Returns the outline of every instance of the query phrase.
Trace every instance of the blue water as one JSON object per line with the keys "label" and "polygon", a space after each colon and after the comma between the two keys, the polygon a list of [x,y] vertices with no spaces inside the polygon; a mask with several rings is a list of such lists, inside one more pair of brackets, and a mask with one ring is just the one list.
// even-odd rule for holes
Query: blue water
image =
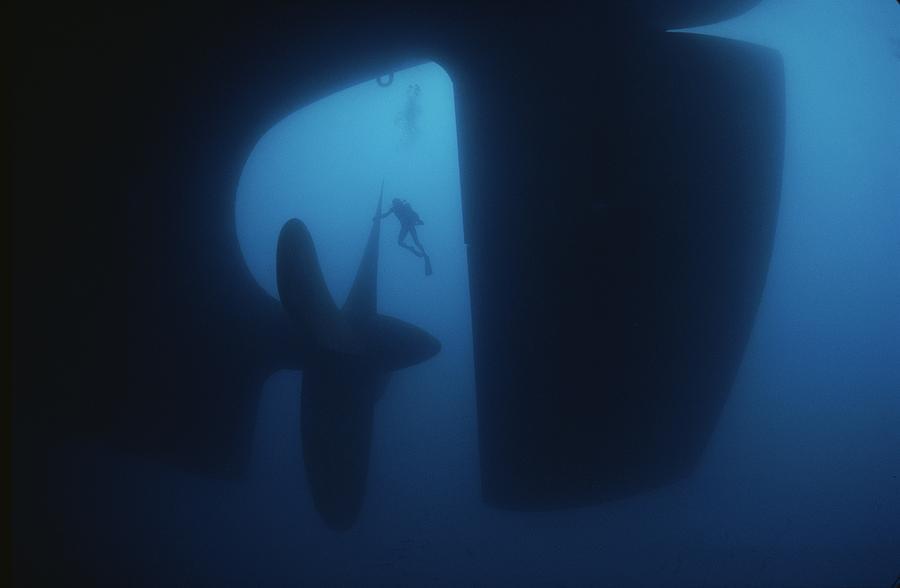
{"label": "blue water", "polygon": [[[118,454],[84,450],[64,457],[59,483],[89,485],[98,471],[118,471],[115,481],[92,489],[93,504],[70,509],[61,524],[74,530],[70,556],[115,575],[127,569],[136,582],[241,585],[579,586],[584,585],[889,586],[900,571],[900,120],[900,61],[892,43],[900,37],[900,9],[889,0],[772,1],[734,20],[692,31],[747,40],[780,50],[786,67],[786,148],[782,202],[769,278],[742,368],[700,467],[691,478],[646,494],[585,509],[525,514],[488,509],[480,501],[470,314],[461,211],[452,81],[436,63],[400,71],[386,89],[369,80],[299,110],[271,129],[249,152],[234,201],[238,238],[250,272],[266,292],[275,297],[274,250],[280,224],[294,215],[309,224],[332,296],[341,305],[356,269],[383,179],[386,198],[407,198],[425,221],[419,235],[434,261],[435,275],[425,278],[420,260],[396,246],[396,219],[384,220],[379,278],[379,310],[423,327],[443,341],[443,351],[435,359],[397,374],[376,410],[368,492],[358,526],[345,534],[328,530],[313,509],[299,448],[299,372],[279,371],[267,381],[260,395],[252,468],[246,481],[229,483],[192,476]],[[421,87],[412,125],[407,117],[410,83]]]}

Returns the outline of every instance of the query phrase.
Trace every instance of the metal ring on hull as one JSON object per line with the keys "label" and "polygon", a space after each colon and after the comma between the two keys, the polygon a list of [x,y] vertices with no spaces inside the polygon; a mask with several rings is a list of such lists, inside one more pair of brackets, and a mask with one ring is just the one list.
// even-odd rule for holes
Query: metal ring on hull
{"label": "metal ring on hull", "polygon": [[[394,77],[394,73],[392,72],[384,76],[380,76],[376,79],[376,83],[381,87],[386,87],[392,84]],[[382,80],[386,77],[386,81]]]}

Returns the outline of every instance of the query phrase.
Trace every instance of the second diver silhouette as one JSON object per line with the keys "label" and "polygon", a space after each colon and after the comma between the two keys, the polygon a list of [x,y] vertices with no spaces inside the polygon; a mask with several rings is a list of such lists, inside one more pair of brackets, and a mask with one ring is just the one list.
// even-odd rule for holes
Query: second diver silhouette
{"label": "second diver silhouette", "polygon": [[[425,251],[419,240],[417,233],[416,226],[423,225],[424,223],[419,216],[406,201],[398,198],[394,198],[390,209],[375,219],[386,217],[393,213],[397,218],[401,225],[400,232],[398,236],[398,244],[402,247],[410,251],[418,257],[424,258],[425,264],[425,275],[429,277],[432,273],[432,267],[430,258]],[[408,235],[412,237],[413,242],[415,246],[408,245],[405,241]]]}

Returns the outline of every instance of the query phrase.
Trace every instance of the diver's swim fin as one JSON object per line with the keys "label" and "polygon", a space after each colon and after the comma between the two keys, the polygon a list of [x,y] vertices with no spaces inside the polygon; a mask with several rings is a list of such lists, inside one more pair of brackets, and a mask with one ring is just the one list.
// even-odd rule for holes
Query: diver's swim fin
{"label": "diver's swim fin", "polygon": [[432,275],[432,267],[430,259],[430,257],[426,255],[424,256],[425,262],[425,275],[428,276]]}

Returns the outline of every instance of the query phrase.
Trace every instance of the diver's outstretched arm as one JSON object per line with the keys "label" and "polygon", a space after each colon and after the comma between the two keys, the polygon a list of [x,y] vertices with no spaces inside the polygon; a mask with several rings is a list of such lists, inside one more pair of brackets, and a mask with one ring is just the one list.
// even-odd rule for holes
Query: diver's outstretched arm
{"label": "diver's outstretched arm", "polygon": [[377,215],[372,219],[374,220],[378,220],[386,217],[393,213],[394,213],[394,211],[393,207],[383,214],[379,215]]}

